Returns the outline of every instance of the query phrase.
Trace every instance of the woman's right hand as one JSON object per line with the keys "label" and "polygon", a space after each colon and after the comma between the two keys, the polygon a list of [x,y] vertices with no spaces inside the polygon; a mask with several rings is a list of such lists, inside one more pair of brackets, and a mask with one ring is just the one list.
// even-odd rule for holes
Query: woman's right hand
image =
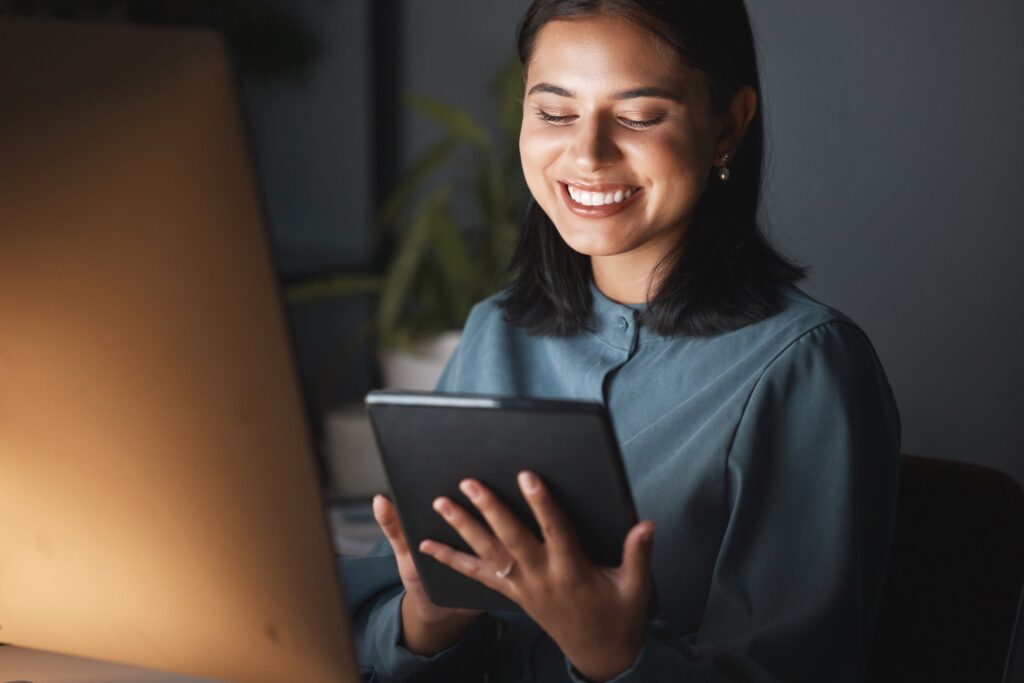
{"label": "woman's right hand", "polygon": [[459,640],[473,622],[483,612],[475,610],[434,606],[427,595],[421,581],[395,510],[390,500],[378,494],[373,500],[374,517],[394,551],[399,572],[405,591],[401,606],[402,628],[401,643],[413,653],[428,656],[435,654],[449,647]]}

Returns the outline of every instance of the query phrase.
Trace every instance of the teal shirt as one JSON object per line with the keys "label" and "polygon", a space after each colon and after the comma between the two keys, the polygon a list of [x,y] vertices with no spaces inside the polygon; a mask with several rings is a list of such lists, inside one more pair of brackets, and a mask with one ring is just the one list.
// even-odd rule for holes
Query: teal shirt
{"label": "teal shirt", "polygon": [[[782,310],[764,321],[709,338],[660,336],[638,322],[639,308],[616,304],[593,287],[593,332],[569,338],[534,337],[506,322],[493,297],[475,306],[460,344],[437,388],[443,392],[597,400],[608,405],[640,518],[656,521],[652,570],[660,611],[648,621],[646,641],[635,663],[614,682],[753,681],[863,681],[877,611],[895,511],[900,424],[894,397],[878,358],[863,331],[842,314],[790,286],[780,288]],[[481,618],[457,645],[433,657],[416,656],[399,645],[401,587],[391,555],[342,562],[362,662],[374,680],[481,680],[485,669],[491,681],[578,681],[572,669],[551,639],[528,616],[497,613]]]}

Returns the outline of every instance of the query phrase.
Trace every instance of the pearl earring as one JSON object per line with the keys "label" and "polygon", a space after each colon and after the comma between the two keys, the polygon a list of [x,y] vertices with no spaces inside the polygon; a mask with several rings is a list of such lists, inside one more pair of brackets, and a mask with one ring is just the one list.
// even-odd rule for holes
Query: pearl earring
{"label": "pearl earring", "polygon": [[730,177],[730,172],[726,165],[729,159],[730,155],[726,152],[722,157],[721,165],[719,171],[719,177],[722,182],[727,181]]}

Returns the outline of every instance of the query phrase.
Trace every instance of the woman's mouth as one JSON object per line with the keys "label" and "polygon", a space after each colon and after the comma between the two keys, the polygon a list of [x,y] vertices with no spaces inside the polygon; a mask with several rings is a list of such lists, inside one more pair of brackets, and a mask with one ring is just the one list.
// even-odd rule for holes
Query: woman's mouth
{"label": "woman's mouth", "polygon": [[559,181],[560,193],[565,204],[576,215],[589,218],[603,218],[619,213],[633,204],[644,191],[643,187],[634,187],[623,185],[607,184],[585,187]]}

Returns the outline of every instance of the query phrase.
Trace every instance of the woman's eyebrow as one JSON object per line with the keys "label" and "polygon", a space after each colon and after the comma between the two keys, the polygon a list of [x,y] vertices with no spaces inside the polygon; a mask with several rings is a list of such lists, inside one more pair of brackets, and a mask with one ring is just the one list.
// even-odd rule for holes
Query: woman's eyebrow
{"label": "woman's eyebrow", "polygon": [[[666,99],[675,102],[682,102],[682,97],[665,89],[654,87],[642,87],[618,92],[612,95],[612,99],[621,100],[640,98],[653,98]],[[531,95],[535,93],[547,93],[569,98],[575,98],[575,93],[562,87],[547,83],[538,83],[531,88],[527,94]]]}
{"label": "woman's eyebrow", "polygon": [[653,98],[666,99],[675,102],[682,102],[683,98],[677,94],[661,88],[653,87],[643,87],[630,90],[622,91],[615,93],[612,97],[617,100],[621,100],[637,98]]}
{"label": "woman's eyebrow", "polygon": [[532,87],[527,94],[531,95],[535,93],[548,93],[564,97],[571,98],[575,97],[574,93],[564,88],[547,83],[539,83]]}

